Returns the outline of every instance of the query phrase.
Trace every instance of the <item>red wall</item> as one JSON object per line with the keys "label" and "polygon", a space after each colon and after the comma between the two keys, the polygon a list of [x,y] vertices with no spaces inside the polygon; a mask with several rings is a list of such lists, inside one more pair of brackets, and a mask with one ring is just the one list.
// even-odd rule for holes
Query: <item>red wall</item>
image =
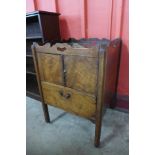
{"label": "red wall", "polygon": [[[61,13],[60,20],[60,24],[61,34],[62,38],[67,38],[71,37],[78,38],[86,37],[92,38],[90,37],[104,38],[115,39],[113,38],[121,37],[123,41],[122,51],[121,56],[120,68],[118,88],[118,96],[125,98],[129,95],[129,67],[129,58],[128,27],[129,24],[128,19],[128,0],[26,0],[27,10],[25,11],[30,12],[36,10],[42,10]],[[128,108],[127,102],[123,105],[117,105],[121,107]]]}

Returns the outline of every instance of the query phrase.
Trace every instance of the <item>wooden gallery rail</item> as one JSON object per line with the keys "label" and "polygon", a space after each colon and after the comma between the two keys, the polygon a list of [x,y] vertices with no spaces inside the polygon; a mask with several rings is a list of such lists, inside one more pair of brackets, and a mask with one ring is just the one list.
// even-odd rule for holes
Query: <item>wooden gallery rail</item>
{"label": "wooden gallery rail", "polygon": [[101,128],[102,116],[105,110],[106,104],[113,104],[116,99],[116,92],[118,76],[121,39],[116,39],[112,41],[105,39],[83,39],[79,40],[71,39],[64,42],[58,43],[58,42],[52,45],[49,42],[42,46],[37,43],[33,43],[32,48],[34,62],[37,75],[37,79],[42,102],[42,105],[46,122],[50,122],[49,114],[47,105],[51,105],[60,108],[64,110],[86,118],[90,120],[95,123],[96,127],[95,132],[95,146],[98,147],[100,143]]}

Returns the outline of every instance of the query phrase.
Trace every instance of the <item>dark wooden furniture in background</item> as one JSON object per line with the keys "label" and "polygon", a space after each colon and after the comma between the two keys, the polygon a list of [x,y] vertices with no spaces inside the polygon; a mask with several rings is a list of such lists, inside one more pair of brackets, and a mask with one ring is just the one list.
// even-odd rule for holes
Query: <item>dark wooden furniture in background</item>
{"label": "dark wooden furniture in background", "polygon": [[100,40],[98,39],[83,39],[81,40],[71,40],[65,43],[57,43],[52,46],[48,43],[42,46],[41,46],[36,43],[32,45],[33,56],[39,89],[41,96],[42,104],[46,123],[50,121],[47,105],[51,105],[60,108],[64,110],[86,118],[94,122],[96,126],[95,131],[95,146],[99,147],[100,139],[102,116],[106,103],[110,104],[116,96],[117,79],[118,73],[119,56],[121,43],[121,39],[117,39],[112,41],[105,39]]}
{"label": "dark wooden furniture in background", "polygon": [[37,83],[36,74],[34,67],[34,65],[32,56],[31,45],[34,43],[32,42],[44,43],[50,41],[54,41],[62,39],[60,38],[59,19],[59,13],[55,13],[42,11],[34,11],[36,12],[27,13],[26,16],[26,92],[27,96],[40,100],[40,96],[38,87]]}

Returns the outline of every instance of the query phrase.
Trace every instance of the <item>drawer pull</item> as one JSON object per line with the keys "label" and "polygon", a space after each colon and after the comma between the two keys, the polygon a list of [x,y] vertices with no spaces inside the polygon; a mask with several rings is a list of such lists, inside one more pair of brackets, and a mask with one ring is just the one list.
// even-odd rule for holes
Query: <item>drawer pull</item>
{"label": "drawer pull", "polygon": [[63,91],[59,91],[60,96],[65,97],[63,98],[68,99],[72,96],[71,95],[70,93],[64,94],[64,92]]}
{"label": "drawer pull", "polygon": [[68,93],[65,95],[64,96],[65,99],[68,99],[72,96],[70,95],[72,94]]}
{"label": "drawer pull", "polygon": [[61,47],[57,47],[57,50],[62,52],[66,50],[66,47],[60,48]]}

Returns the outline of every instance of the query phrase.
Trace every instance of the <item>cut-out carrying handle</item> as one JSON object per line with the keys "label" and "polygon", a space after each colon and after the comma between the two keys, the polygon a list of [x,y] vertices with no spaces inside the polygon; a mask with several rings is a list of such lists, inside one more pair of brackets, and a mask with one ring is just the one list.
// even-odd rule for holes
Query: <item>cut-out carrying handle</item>
{"label": "cut-out carrying handle", "polygon": [[57,47],[57,50],[63,52],[66,50],[66,47],[60,48],[62,47]]}

